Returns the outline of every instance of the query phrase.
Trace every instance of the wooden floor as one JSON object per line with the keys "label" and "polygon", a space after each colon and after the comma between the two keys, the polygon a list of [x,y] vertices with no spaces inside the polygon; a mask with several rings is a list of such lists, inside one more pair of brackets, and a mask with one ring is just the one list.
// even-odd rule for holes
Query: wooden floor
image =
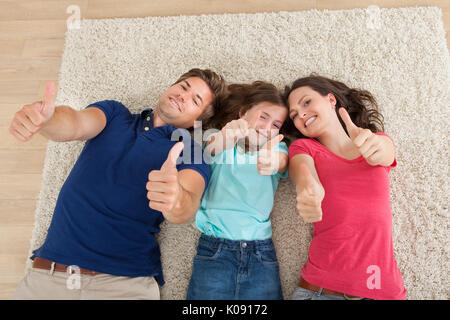
{"label": "wooden floor", "polygon": [[14,113],[25,104],[42,99],[43,89],[47,80],[57,80],[60,66],[66,28],[66,21],[70,15],[66,11],[70,5],[76,5],[80,8],[81,18],[96,19],[119,17],[133,17],[207,14],[294,11],[313,9],[354,9],[356,1],[358,8],[366,8],[371,5],[388,8],[418,6],[436,6],[443,9],[443,17],[449,46],[450,12],[450,0],[426,0],[418,1],[396,0],[362,1],[346,0],[342,1],[328,0],[195,0],[183,1],[167,0],[161,1],[131,0],[0,0],[0,157],[0,299],[10,299],[18,282],[22,279],[34,222],[34,212],[39,191],[45,154],[46,139],[40,136],[35,137],[27,143],[22,143],[14,139],[8,132],[9,124]]}

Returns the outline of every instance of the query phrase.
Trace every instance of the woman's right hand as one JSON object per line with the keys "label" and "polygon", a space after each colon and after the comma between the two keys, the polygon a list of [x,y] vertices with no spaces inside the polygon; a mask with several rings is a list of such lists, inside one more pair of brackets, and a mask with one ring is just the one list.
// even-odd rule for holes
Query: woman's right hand
{"label": "woman's right hand", "polygon": [[300,172],[303,176],[305,180],[306,184],[303,188],[297,187],[297,210],[299,214],[303,219],[306,223],[318,222],[322,220],[322,211],[321,204],[323,200],[325,194],[322,186],[314,179],[309,170],[306,164],[302,163],[300,166]]}

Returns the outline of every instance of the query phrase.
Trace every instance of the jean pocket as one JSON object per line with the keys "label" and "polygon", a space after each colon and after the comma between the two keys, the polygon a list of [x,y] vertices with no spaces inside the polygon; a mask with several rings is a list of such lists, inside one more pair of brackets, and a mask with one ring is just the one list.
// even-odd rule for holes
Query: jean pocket
{"label": "jean pocket", "polygon": [[217,258],[219,255],[222,249],[222,243],[217,246],[210,246],[199,243],[197,250],[197,252],[195,258],[202,259],[212,260]]}
{"label": "jean pocket", "polygon": [[292,300],[311,300],[315,292],[311,291],[312,290],[305,289],[301,287],[297,287],[291,299]]}
{"label": "jean pocket", "polygon": [[263,264],[274,266],[278,265],[278,262],[276,254],[275,249],[270,249],[266,250],[257,250],[256,253],[257,260]]}

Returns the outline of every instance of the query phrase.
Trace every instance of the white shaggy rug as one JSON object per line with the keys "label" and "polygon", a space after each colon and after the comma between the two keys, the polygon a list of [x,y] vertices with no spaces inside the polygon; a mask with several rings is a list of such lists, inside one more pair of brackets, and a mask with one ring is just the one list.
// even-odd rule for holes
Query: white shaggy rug
{"label": "white shaggy rug", "polygon": [[[282,88],[297,78],[313,72],[338,79],[351,86],[367,89],[374,94],[385,117],[386,131],[396,142],[398,166],[391,172],[393,224],[393,239],[396,257],[403,276],[409,299],[449,299],[449,228],[448,153],[450,89],[450,61],[446,43],[441,10],[433,7],[398,9],[360,9],[340,11],[312,11],[259,14],[237,14],[94,20],[82,20],[81,29],[67,31],[56,103],[81,108],[97,100],[112,99],[121,101],[134,112],[155,104],[161,92],[176,80],[178,76],[193,67],[210,68],[222,74],[231,82],[270,81]],[[289,300],[300,278],[300,270],[306,260],[312,227],[302,222],[296,213],[294,187],[288,179],[280,183],[272,215],[274,240],[279,258],[284,298]],[[162,287],[162,299],[184,299],[199,233],[191,224],[173,225],[163,222],[159,239],[166,285]],[[49,142],[48,146],[30,251],[40,246],[44,241],[59,191],[84,144],[78,142],[62,143]]]}

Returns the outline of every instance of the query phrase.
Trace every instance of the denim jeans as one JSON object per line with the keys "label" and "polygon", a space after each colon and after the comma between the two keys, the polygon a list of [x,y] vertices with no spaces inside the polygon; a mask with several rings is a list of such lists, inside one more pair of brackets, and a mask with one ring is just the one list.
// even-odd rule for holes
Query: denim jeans
{"label": "denim jeans", "polygon": [[326,294],[321,293],[306,289],[301,287],[297,287],[291,299],[292,300],[347,300],[343,297],[334,295]]}
{"label": "denim jeans", "polygon": [[281,300],[282,296],[279,272],[279,267],[274,246],[271,239],[250,241],[215,238],[202,234],[199,240],[196,256],[194,258],[192,275],[189,284],[187,296],[187,300],[207,300],[211,299],[224,300]]}

